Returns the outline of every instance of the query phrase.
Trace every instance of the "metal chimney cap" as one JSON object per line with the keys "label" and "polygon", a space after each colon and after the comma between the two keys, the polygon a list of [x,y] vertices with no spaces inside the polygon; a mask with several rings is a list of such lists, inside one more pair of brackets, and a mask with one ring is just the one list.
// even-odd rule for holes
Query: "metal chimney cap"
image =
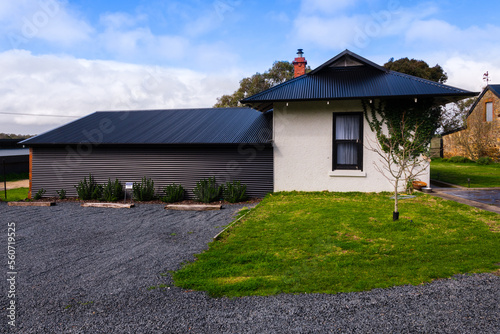
{"label": "metal chimney cap", "polygon": [[297,55],[300,57],[304,56],[303,55],[303,49],[298,49]]}

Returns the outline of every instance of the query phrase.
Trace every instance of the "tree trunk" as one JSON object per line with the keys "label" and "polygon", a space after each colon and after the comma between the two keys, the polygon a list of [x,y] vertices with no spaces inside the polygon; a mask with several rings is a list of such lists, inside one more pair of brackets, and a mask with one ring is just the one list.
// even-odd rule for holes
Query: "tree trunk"
{"label": "tree trunk", "polygon": [[395,221],[399,219],[398,204],[398,179],[396,178],[395,184],[395,188],[394,192],[395,196],[393,197],[395,197],[393,217],[393,221]]}

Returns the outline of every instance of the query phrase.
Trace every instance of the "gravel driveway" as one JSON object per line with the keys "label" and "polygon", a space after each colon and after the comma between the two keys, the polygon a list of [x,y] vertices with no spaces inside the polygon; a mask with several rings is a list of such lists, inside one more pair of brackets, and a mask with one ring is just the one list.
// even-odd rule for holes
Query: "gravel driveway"
{"label": "gravel driveway", "polygon": [[[16,263],[17,277],[16,288],[17,318],[15,331],[8,325],[6,315],[8,285],[6,279],[1,279],[0,306],[2,313],[2,331],[22,333],[313,333],[500,333],[500,277],[489,274],[456,277],[420,286],[405,286],[359,293],[328,295],[319,294],[281,295],[268,297],[224,298],[212,299],[202,292],[187,291],[172,286],[170,277],[160,274],[179,268],[182,262],[193,259],[193,255],[207,248],[207,244],[215,234],[231,221],[233,215],[241,206],[229,206],[220,211],[204,212],[176,212],[163,210],[162,205],[142,205],[129,210],[82,208],[76,203],[63,203],[51,208],[10,207],[0,202],[0,215],[3,226],[2,249],[7,250],[7,223],[16,223]],[[148,287],[166,283],[170,288],[148,290]],[[4,275],[9,272],[4,255]]]}

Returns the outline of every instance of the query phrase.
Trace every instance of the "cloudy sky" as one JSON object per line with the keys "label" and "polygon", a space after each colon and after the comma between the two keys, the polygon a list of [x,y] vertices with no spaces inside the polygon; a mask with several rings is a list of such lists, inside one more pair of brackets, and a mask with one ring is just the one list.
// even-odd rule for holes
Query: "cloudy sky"
{"label": "cloudy sky", "polygon": [[484,84],[483,75],[488,70],[493,83],[500,83],[500,2],[496,0],[475,1],[455,0],[420,1],[394,0],[214,0],[149,1],[133,0],[9,0],[0,2],[0,99],[0,133],[38,134],[98,110],[211,107],[219,95],[231,93],[236,89],[241,78],[267,70],[275,60],[293,61],[297,48],[303,48],[309,64],[313,69],[347,48],[379,64],[404,57],[426,60],[431,65],[440,64],[450,76],[447,84],[479,92]]}

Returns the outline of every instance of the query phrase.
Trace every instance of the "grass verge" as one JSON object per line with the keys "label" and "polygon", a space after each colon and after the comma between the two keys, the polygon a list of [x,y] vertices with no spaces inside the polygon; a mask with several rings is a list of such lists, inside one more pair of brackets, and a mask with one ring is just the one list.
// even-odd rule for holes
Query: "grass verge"
{"label": "grass verge", "polygon": [[[7,201],[16,201],[23,200],[27,198],[29,193],[29,188],[15,188],[17,189],[13,189],[7,190]],[[5,201],[5,193],[2,189],[2,191],[0,191],[0,200]]]}
{"label": "grass verge", "polygon": [[500,187],[500,164],[496,163],[488,165],[479,165],[474,162],[462,163],[456,163],[432,161],[430,170],[431,172],[431,178],[434,179],[462,186],[467,187],[468,183],[467,179],[470,178],[470,187],[477,188],[481,188]]}
{"label": "grass verge", "polygon": [[376,194],[354,193],[301,193],[293,192],[269,195],[250,213],[224,233],[219,240],[211,243],[208,251],[197,255],[197,261],[187,264],[180,270],[173,273],[174,283],[182,288],[207,291],[211,296],[233,296],[266,295],[282,293],[333,293],[359,291],[409,284],[419,284],[461,273],[492,272],[500,261],[500,215],[427,195],[419,194],[416,198],[401,200],[400,205],[400,221],[392,222],[392,201],[389,193]]}

